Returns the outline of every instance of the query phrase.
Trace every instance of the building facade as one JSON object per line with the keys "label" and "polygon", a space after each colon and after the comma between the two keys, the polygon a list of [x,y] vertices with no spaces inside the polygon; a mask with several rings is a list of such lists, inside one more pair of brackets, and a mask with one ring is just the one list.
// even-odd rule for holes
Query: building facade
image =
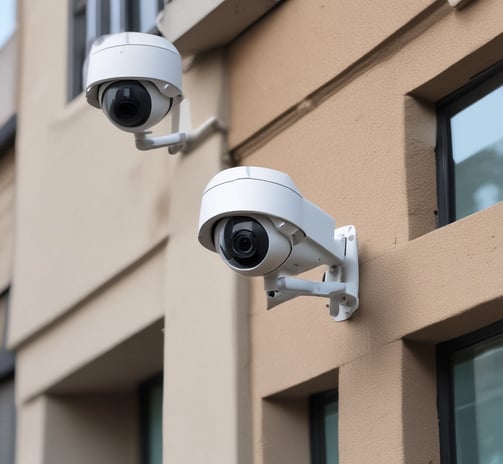
{"label": "building facade", "polygon": [[[9,299],[8,348],[15,352],[16,464],[108,463],[330,464],[335,463],[502,463],[502,368],[503,224],[502,114],[503,5],[500,0],[387,0],[379,2],[238,0],[100,1],[59,0],[53,4],[24,1],[18,3],[16,100],[4,122],[17,113],[15,155],[2,155],[0,180],[15,169],[15,208],[10,206],[12,243],[2,238],[1,294]],[[359,237],[360,309],[348,322],[333,322],[322,298],[300,297],[267,311],[262,279],[239,277],[197,242],[198,207],[205,184],[219,171],[233,165],[263,166],[289,173],[303,195],[336,219],[338,225],[354,224]],[[80,70],[91,40],[103,34],[123,30],[161,33],[178,47],[184,58],[183,129],[191,130],[213,115],[227,122],[227,134],[214,134],[188,155],[169,155],[167,149],[137,152],[131,135],[119,131],[84,100]],[[164,121],[153,132],[166,133],[170,121]],[[315,269],[308,276],[318,280],[324,270]]]}
{"label": "building facade", "polygon": [[5,1],[0,7],[0,70],[0,99],[2,103],[0,107],[0,462],[13,463],[15,455],[15,428],[16,424],[15,407],[15,358],[13,353],[7,349],[7,330],[9,311],[8,307],[13,253],[14,225],[15,156],[14,152],[16,128],[16,95],[17,57],[16,14],[15,1]]}

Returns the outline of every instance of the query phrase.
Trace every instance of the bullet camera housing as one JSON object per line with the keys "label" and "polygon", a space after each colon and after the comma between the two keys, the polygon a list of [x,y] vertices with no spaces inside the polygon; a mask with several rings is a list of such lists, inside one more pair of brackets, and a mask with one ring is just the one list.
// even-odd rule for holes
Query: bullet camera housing
{"label": "bullet camera housing", "polygon": [[[303,295],[322,296],[330,298],[330,311],[335,320],[348,319],[358,307],[358,262],[356,232],[353,226],[335,229],[335,221],[327,214],[302,196],[290,177],[284,173],[270,169],[257,167],[236,167],[219,172],[209,183],[202,196],[198,237],[201,244],[209,250],[219,253],[223,261],[233,270],[246,276],[263,276],[268,300],[268,309],[297,296]],[[323,281],[313,282],[290,277],[322,265],[327,266]]]}

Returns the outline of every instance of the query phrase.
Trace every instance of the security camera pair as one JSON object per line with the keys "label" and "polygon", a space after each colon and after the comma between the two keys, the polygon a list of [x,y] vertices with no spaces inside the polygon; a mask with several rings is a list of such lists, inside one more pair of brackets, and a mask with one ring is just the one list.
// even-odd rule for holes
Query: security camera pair
{"label": "security camera pair", "polygon": [[[219,254],[225,263],[236,272],[249,276],[263,276],[269,309],[292,298],[303,295],[326,297],[330,299],[330,313],[336,321],[347,320],[358,307],[358,253],[355,227],[349,226],[335,229],[335,220],[302,196],[289,176],[279,171],[257,167],[236,167],[219,172],[207,186],[202,197],[198,238],[204,247]],[[187,152],[213,131],[223,129],[223,125],[214,117],[195,132],[188,134],[178,132],[179,106],[182,100],[182,59],[176,48],[164,38],[148,34],[126,32],[102,37],[93,44],[85,66],[86,100],[94,107],[101,108],[109,120],[120,129],[135,134],[137,148],[142,150],[167,146],[171,153]],[[173,115],[173,134],[152,138],[147,130],[161,121],[170,111]],[[327,266],[322,281],[311,281],[292,277],[321,265]]]}

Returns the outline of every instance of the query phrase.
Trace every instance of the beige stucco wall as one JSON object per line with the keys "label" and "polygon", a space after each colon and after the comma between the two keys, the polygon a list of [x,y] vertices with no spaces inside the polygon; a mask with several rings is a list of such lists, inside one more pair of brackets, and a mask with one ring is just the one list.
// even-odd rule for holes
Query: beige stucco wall
{"label": "beige stucco wall", "polygon": [[[230,136],[230,147],[237,146],[266,124],[296,104],[332,79],[346,80],[348,72],[370,59],[372,51],[376,52],[378,47],[391,36],[401,36],[399,32],[405,25],[417,22],[416,17],[432,4],[440,4],[431,0],[387,0],[379,2],[350,2],[338,1],[326,2],[319,0],[310,2],[288,1],[283,3],[256,27],[251,29],[232,46],[230,52],[230,66],[233,70],[230,83],[233,94],[240,94],[240,98],[230,98],[233,121]],[[239,82],[253,82],[246,93],[240,92]]]}
{"label": "beige stucco wall", "polygon": [[25,463],[61,463],[74,462],[119,463],[135,463],[138,452],[137,415],[136,417],[137,402],[133,393],[115,393],[111,394],[51,397],[41,396],[25,404],[18,415],[17,437],[22,439],[22,446],[18,443],[16,451],[16,462]]}
{"label": "beige stucco wall", "polygon": [[[24,1],[20,9],[20,93],[16,161],[16,228],[9,326],[9,345],[16,350],[16,399],[18,410],[17,462],[21,464],[66,462],[74,451],[83,462],[137,462],[140,436],[136,391],[140,382],[163,369],[164,373],[164,462],[246,462],[250,454],[247,294],[247,284],[222,265],[218,257],[199,246],[196,238],[200,196],[208,180],[222,168],[227,158],[225,135],[214,134],[189,155],[170,156],[166,148],[147,153],[135,150],[133,137],[114,128],[99,111],[88,106],[82,94],[66,103],[68,1],[59,1],[52,8]],[[227,120],[227,89],[225,55],[220,49],[187,61],[183,79],[186,98],[182,118],[186,130],[195,129],[211,115]],[[154,133],[167,133],[170,121],[163,121]]]}
{"label": "beige stucco wall", "polygon": [[[408,463],[439,462],[434,351],[437,343],[472,331],[500,319],[502,281],[500,277],[503,209],[501,204],[435,231],[436,197],[434,149],[436,133],[434,103],[500,58],[502,4],[494,0],[477,0],[462,10],[454,10],[445,2],[305,2],[294,0],[284,3],[233,43],[229,51],[231,118],[230,143],[235,160],[242,164],[264,166],[288,172],[304,195],[334,217],[339,225],[354,224],[360,237],[360,309],[351,321],[335,324],[330,318],[323,299],[299,298],[266,312],[262,279],[253,280],[251,333],[254,463],[306,462],[305,451],[281,453],[291,435],[299,448],[308,444],[308,427],[293,428],[286,425],[302,415],[302,403],[310,393],[339,386],[340,428],[339,442],[340,462]],[[270,398],[281,398],[302,385],[303,392],[294,403],[271,412]],[[315,379],[334,371],[333,381],[321,388]]]}

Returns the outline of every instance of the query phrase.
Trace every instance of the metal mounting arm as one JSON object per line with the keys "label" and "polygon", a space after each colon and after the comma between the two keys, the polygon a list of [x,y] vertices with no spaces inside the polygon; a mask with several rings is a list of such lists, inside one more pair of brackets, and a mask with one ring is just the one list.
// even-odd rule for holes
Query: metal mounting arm
{"label": "metal mounting arm", "polygon": [[335,321],[343,321],[349,319],[357,309],[359,304],[358,296],[359,284],[359,271],[356,233],[353,226],[347,226],[336,229],[335,236],[344,238],[346,244],[343,264],[329,266],[323,277],[323,281],[311,281],[289,277],[278,277],[274,282],[267,282],[267,293],[268,310],[279,304],[299,296],[313,296],[329,298],[330,302],[329,306],[330,314]]}
{"label": "metal mounting arm", "polygon": [[217,132],[226,133],[226,127],[221,120],[215,117],[211,117],[196,130],[187,134],[183,132],[176,132],[168,135],[155,137],[150,137],[151,132],[135,133],[135,141],[137,149],[142,150],[148,150],[163,147],[169,147],[169,154],[175,154],[180,151],[185,154],[189,153],[193,150],[212,134]]}

